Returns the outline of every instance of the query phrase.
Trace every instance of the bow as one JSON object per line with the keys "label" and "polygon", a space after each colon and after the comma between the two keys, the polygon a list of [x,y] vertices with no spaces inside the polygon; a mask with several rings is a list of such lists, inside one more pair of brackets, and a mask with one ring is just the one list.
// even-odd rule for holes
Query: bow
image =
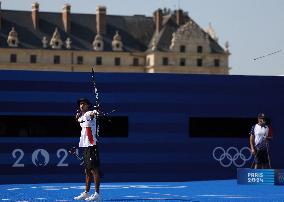
{"label": "bow", "polygon": [[96,84],[95,75],[94,68],[92,68],[92,80],[94,89],[95,99],[95,107],[98,112],[99,110],[99,97],[98,90]]}
{"label": "bow", "polygon": [[99,128],[98,117],[100,112],[99,107],[100,107],[99,102],[99,95],[96,83],[94,68],[92,68],[92,80],[94,89],[95,101],[95,106],[94,106],[96,111],[98,112],[96,114],[95,112],[96,124],[96,136],[99,137]]}
{"label": "bow", "polygon": [[92,80],[94,89],[95,101],[95,106],[94,104],[95,109],[97,112],[96,114],[95,112],[96,124],[96,136],[99,137],[99,122],[98,118],[100,115],[100,118],[105,119],[110,122],[112,121],[110,120],[109,120],[104,116],[107,116],[116,111],[114,108],[112,111],[111,111],[107,113],[104,113],[100,110],[99,95],[96,83],[95,74],[95,70],[94,72],[95,65],[93,69],[92,67]]}

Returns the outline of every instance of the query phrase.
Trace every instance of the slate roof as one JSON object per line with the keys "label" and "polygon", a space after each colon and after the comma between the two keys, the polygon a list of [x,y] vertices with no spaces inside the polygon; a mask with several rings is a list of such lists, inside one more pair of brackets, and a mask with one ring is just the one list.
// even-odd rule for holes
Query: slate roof
{"label": "slate roof", "polygon": [[[63,42],[69,37],[72,41],[72,50],[93,50],[92,44],[95,36],[96,36],[96,14],[81,14],[71,13],[71,33],[65,33],[62,18],[62,13],[46,12],[39,12],[39,29],[34,29],[31,16],[31,11],[1,10],[1,15],[0,46],[2,48],[9,48],[7,42],[7,38],[12,27],[15,27],[20,43],[18,48],[42,48],[42,39],[45,35],[49,41],[52,37],[53,33],[57,27]],[[123,50],[131,52],[135,51],[140,52],[147,51],[155,32],[155,24],[153,18],[141,15],[128,16],[108,15],[106,17],[106,33],[104,36],[104,51],[112,51],[112,40],[117,30],[122,38],[123,46]],[[169,50],[172,34],[174,32],[178,29],[178,25],[176,23],[174,13],[170,16],[164,16],[163,28],[160,34],[158,45],[158,50],[165,51]],[[217,42],[210,38],[210,43],[212,48],[212,52],[224,53],[223,49]]]}

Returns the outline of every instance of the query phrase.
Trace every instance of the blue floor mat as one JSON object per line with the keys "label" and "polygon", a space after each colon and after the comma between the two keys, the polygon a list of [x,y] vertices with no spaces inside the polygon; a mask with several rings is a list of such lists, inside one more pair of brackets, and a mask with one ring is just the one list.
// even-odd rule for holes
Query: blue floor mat
{"label": "blue floor mat", "polygon": [[[220,180],[218,181],[207,181],[185,182],[142,182],[138,183],[134,182],[124,183],[101,183],[101,201],[117,202],[161,201],[168,201],[172,202],[177,201],[189,201],[193,202],[212,201],[225,201],[245,201],[252,202],[261,201],[265,202],[269,201],[278,202],[284,202],[284,186],[266,185],[238,185],[236,180]],[[12,184],[0,185],[0,201],[6,201],[29,202],[34,201],[38,202],[51,201],[65,202],[69,201],[73,201],[73,197],[84,191],[84,183],[51,183],[49,184]],[[94,190],[92,186],[91,193]]]}

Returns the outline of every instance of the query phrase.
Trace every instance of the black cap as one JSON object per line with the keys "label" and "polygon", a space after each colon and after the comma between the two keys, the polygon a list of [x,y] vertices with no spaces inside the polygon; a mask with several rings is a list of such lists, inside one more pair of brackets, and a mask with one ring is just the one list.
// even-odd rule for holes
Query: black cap
{"label": "black cap", "polygon": [[265,114],[263,113],[259,113],[258,116],[258,118],[265,118]]}
{"label": "black cap", "polygon": [[89,105],[91,105],[91,102],[86,98],[79,98],[81,99],[77,100],[77,105],[80,105],[81,102],[83,102]]}

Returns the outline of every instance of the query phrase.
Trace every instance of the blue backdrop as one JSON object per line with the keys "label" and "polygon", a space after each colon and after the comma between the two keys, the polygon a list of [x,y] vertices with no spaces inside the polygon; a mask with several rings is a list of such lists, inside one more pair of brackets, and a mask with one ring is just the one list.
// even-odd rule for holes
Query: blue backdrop
{"label": "blue backdrop", "polygon": [[[128,181],[132,180],[145,181],[178,181],[216,179],[236,178],[236,168],[241,167],[250,167],[253,160],[247,149],[249,138],[191,137],[189,133],[189,117],[229,117],[246,118],[255,117],[260,112],[266,112],[271,119],[275,138],[271,144],[271,152],[272,164],[274,168],[284,168],[283,155],[281,151],[284,141],[282,123],[282,117],[284,113],[284,78],[267,76],[232,76],[198,75],[148,74],[114,73],[96,73],[97,83],[100,95],[101,105],[105,112],[117,109],[113,116],[127,116],[129,125],[128,138],[101,138],[100,143],[102,166],[105,176],[104,180],[117,181]],[[11,71],[0,71],[0,115],[59,116],[73,116],[76,109],[76,100],[81,97],[86,97],[94,101],[91,73]],[[61,138],[59,133],[57,138],[36,138],[4,137],[0,138],[0,183],[23,182],[66,181],[84,180],[83,171],[75,157],[67,155],[67,149],[78,144],[79,134],[77,138]],[[228,152],[227,158],[221,159],[222,152]]]}

